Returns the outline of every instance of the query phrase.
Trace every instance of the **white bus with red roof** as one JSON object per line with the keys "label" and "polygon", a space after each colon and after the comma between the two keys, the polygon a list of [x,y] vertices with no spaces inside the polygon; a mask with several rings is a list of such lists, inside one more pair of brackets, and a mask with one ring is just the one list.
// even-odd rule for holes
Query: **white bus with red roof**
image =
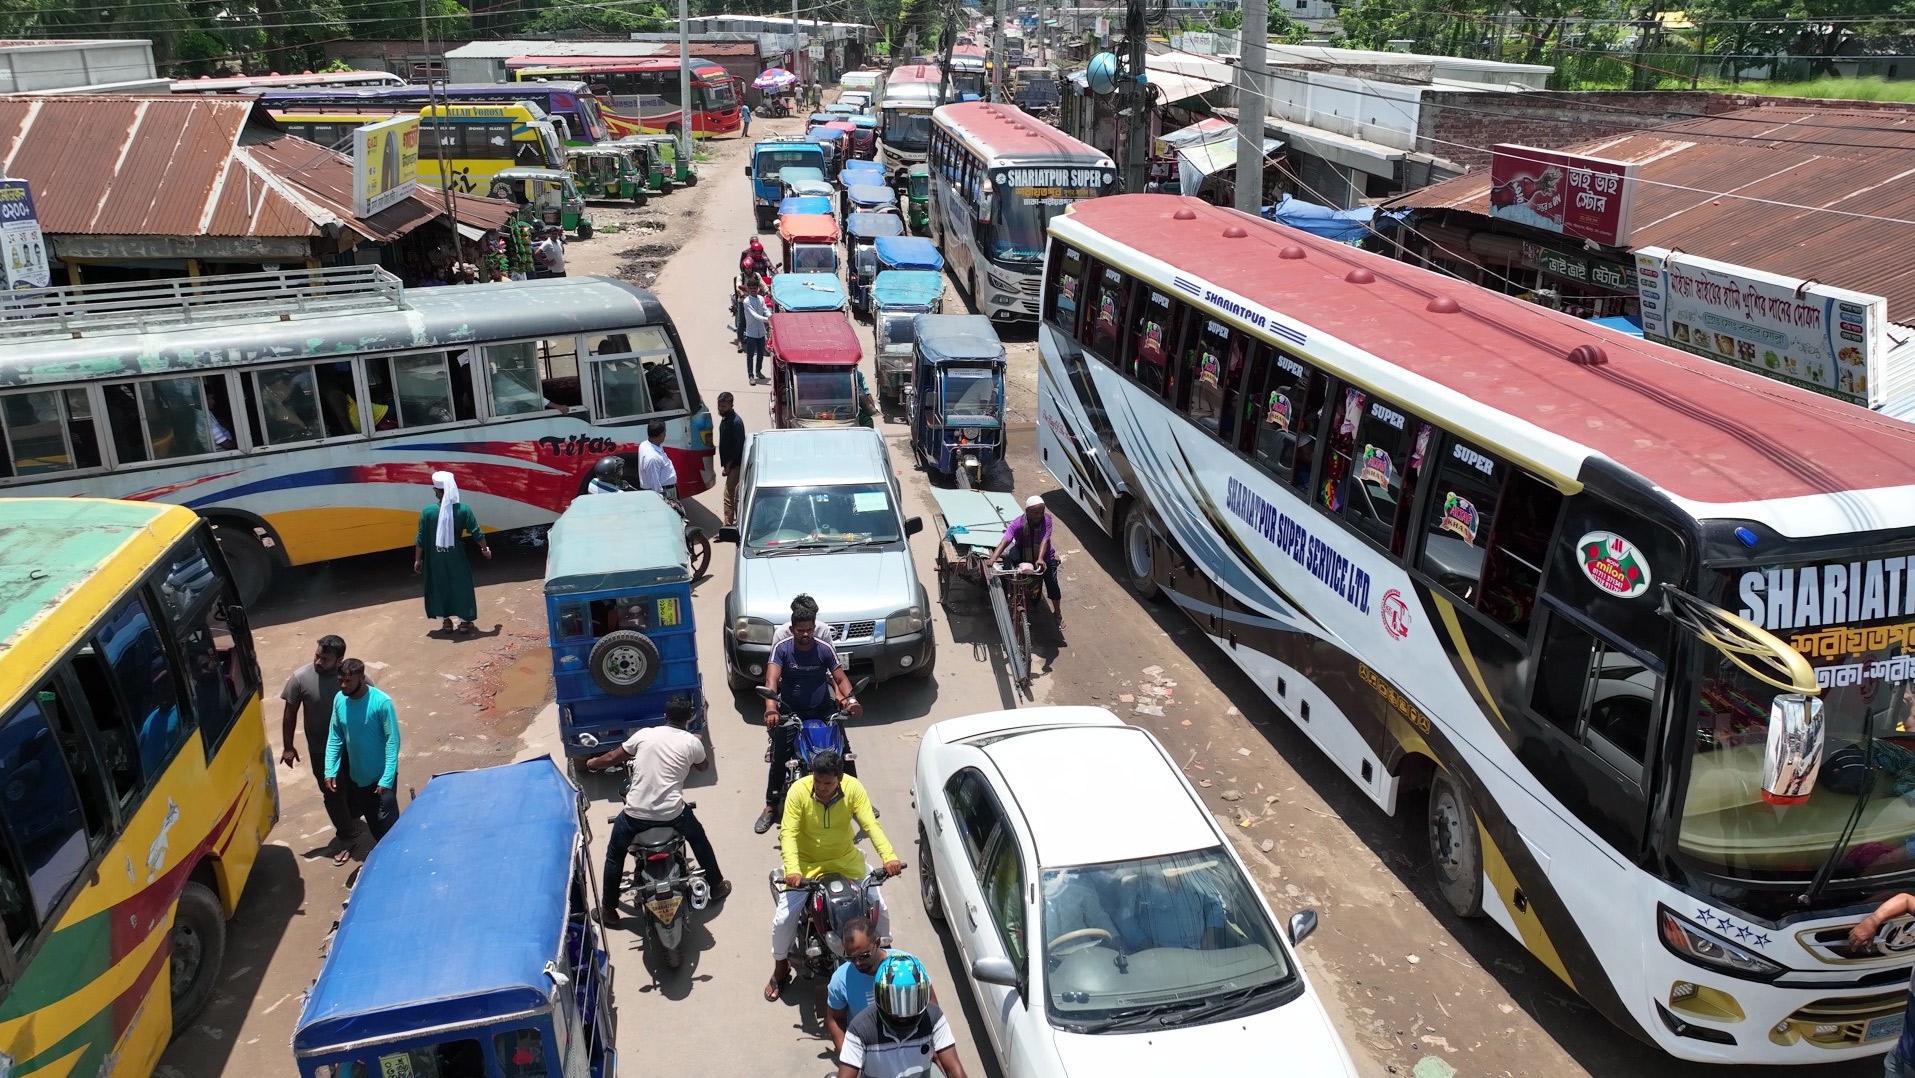
{"label": "white bus with red roof", "polygon": [[929,218],[931,238],[937,243],[954,278],[966,282],[974,310],[997,320],[1034,320],[1037,314],[1047,224],[1073,203],[1115,191],[1118,173],[1110,156],[1008,104],[969,102],[943,106],[934,113],[930,150]]}
{"label": "white bus with red roof", "polygon": [[1682,1059],[1812,1064],[1884,1052],[1903,1026],[1915,930],[1905,917],[1853,950],[1847,934],[1882,895],[1915,885],[1915,626],[1915,427],[1429,272],[1185,197],[1127,194],[1083,203],[1051,223],[1040,331],[1039,460],[1079,505],[1120,541],[1124,568],[1138,592],[1175,601],[1384,812],[1426,805],[1435,884],[1459,915],[1487,914],[1610,1020]]}

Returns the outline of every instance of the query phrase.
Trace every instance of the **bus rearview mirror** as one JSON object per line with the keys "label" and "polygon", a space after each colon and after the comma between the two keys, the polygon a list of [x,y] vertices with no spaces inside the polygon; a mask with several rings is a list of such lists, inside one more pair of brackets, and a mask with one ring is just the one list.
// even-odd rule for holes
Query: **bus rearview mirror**
{"label": "bus rearview mirror", "polygon": [[1764,761],[1763,800],[1769,804],[1781,806],[1803,803],[1810,796],[1822,758],[1825,736],[1823,701],[1819,698],[1790,693],[1778,695],[1772,700]]}

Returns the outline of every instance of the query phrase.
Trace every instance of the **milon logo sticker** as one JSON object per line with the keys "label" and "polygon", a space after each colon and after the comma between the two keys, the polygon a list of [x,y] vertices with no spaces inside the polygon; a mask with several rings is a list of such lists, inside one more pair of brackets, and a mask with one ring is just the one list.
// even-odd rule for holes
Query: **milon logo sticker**
{"label": "milon logo sticker", "polygon": [[1651,583],[1650,567],[1639,551],[1627,539],[1607,531],[1593,531],[1581,537],[1576,546],[1581,569],[1586,577],[1599,588],[1620,598],[1632,598],[1642,595]]}

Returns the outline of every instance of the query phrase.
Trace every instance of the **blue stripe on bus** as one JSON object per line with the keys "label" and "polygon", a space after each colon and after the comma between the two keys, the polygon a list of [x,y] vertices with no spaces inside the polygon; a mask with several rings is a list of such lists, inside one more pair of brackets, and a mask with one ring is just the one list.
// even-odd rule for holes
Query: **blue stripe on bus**
{"label": "blue stripe on bus", "polygon": [[356,482],[355,467],[341,466],[282,475],[227,489],[191,500],[184,503],[190,509],[254,494],[309,486],[343,484]]}

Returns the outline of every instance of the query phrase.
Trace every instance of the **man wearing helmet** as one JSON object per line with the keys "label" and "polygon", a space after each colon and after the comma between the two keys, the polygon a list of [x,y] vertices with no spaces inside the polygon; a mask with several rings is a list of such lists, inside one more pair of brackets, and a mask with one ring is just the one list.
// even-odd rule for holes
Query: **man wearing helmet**
{"label": "man wearing helmet", "polygon": [[850,1020],[839,1054],[838,1078],[918,1078],[930,1075],[933,1062],[945,1078],[964,1078],[965,1072],[955,1047],[955,1038],[940,1008],[932,1001],[928,972],[916,957],[894,952],[879,965],[873,985],[873,1004]]}
{"label": "man wearing helmet", "polygon": [[584,493],[591,494],[599,494],[631,491],[635,489],[625,479],[625,467],[623,459],[617,456],[608,456],[601,459],[594,465],[591,478]]}

